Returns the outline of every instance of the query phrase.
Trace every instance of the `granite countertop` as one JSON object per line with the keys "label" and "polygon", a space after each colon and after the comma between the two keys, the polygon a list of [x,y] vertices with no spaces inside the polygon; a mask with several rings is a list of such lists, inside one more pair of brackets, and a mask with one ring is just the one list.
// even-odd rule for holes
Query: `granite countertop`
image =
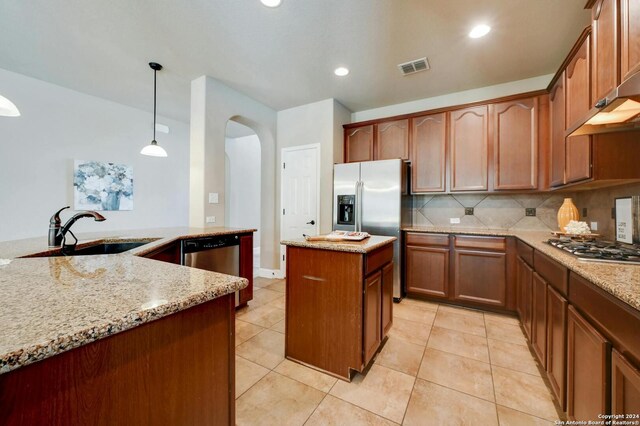
{"label": "granite countertop", "polygon": [[640,265],[603,263],[599,262],[588,262],[582,261],[569,253],[549,245],[544,242],[553,236],[551,232],[539,231],[519,231],[500,229],[475,229],[451,227],[443,227],[428,226],[424,227],[405,227],[402,231],[417,232],[477,235],[500,236],[513,236],[519,239],[563,265],[573,272],[581,276],[637,310],[640,310]]}
{"label": "granite countertop", "polygon": [[280,241],[282,245],[326,250],[365,254],[385,245],[391,243],[398,239],[395,237],[373,235],[362,241],[342,241],[338,242],[328,241],[306,241],[304,238],[292,240],[286,240]]}
{"label": "granite countertop", "polygon": [[37,238],[0,243],[0,290],[3,306],[0,313],[0,375],[52,356],[245,288],[249,284],[246,279],[139,257],[173,241],[189,237],[250,233],[253,229],[219,228],[202,229],[186,228],[171,228],[105,233],[98,238],[91,235],[79,235],[81,244],[105,241],[149,240],[153,242],[121,254],[61,257],[18,258],[30,254],[49,251],[46,238]]}

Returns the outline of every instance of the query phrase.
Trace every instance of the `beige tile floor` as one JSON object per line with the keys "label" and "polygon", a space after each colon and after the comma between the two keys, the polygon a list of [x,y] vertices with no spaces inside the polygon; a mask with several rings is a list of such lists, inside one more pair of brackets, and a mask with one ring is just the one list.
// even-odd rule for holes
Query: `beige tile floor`
{"label": "beige tile floor", "polygon": [[394,324],[386,344],[365,375],[358,374],[348,383],[285,359],[284,352],[285,281],[256,278],[254,300],[236,314],[236,416],[238,425],[515,425],[552,425],[558,418],[550,392],[541,376],[516,318],[409,299],[394,305]]}

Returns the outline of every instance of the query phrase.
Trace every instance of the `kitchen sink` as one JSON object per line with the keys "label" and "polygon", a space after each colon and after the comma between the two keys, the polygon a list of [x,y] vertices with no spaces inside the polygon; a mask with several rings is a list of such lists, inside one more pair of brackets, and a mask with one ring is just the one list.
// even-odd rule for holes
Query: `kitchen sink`
{"label": "kitchen sink", "polygon": [[122,253],[152,242],[152,240],[145,240],[143,241],[132,241],[120,242],[116,241],[112,242],[106,242],[78,247],[74,250],[67,249],[64,253],[60,248],[54,251],[38,253],[23,257],[48,257],[71,256],[101,255],[108,254],[115,254]]}

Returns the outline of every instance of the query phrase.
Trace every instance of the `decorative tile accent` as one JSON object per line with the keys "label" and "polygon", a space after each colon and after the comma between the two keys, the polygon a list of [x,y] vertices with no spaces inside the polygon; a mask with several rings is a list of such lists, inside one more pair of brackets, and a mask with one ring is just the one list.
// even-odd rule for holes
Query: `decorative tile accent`
{"label": "decorative tile accent", "polygon": [[491,228],[510,228],[518,222],[524,215],[524,208],[511,197],[506,198],[502,196],[489,195],[475,207],[475,216],[486,225]]}

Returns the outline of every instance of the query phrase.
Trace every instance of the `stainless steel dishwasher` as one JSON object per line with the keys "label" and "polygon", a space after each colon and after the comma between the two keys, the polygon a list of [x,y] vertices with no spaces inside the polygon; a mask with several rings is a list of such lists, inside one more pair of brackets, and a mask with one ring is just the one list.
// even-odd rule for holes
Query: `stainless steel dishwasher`
{"label": "stainless steel dishwasher", "polygon": [[[239,246],[240,240],[237,235],[222,235],[218,236],[185,239],[181,241],[181,253],[182,265],[186,266],[235,276],[239,276],[240,258],[240,251]],[[239,304],[239,292],[235,292],[235,302],[236,308]]]}

